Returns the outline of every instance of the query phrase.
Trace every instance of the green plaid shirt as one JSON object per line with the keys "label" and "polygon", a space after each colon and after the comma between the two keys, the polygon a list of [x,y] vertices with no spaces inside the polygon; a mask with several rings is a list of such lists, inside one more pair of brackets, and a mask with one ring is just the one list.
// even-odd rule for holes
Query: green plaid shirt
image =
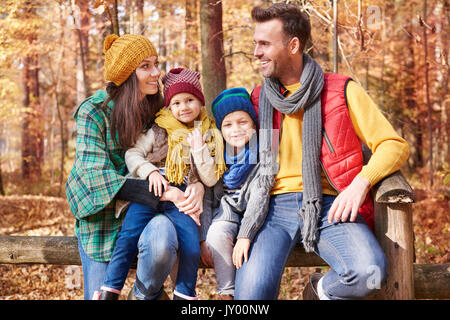
{"label": "green plaid shirt", "polygon": [[75,160],[66,185],[66,195],[72,212],[76,219],[75,233],[80,240],[84,250],[89,257],[96,261],[110,261],[115,242],[122,223],[123,218],[115,219],[115,202],[114,197],[125,181],[126,167],[124,159],[124,151],[114,145],[110,130],[109,116],[114,103],[109,103],[106,115],[99,107],[107,96],[106,92],[100,90],[81,103],[75,112],[74,116],[77,126],[76,151]]}

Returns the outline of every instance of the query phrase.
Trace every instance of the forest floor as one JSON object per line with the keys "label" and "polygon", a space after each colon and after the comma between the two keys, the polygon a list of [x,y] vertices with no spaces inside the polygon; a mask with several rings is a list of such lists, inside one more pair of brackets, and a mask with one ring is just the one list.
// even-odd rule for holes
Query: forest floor
{"label": "forest floor", "polygon": [[[78,300],[83,299],[82,275],[81,266],[33,265],[16,265],[0,264],[0,300]],[[69,236],[74,234],[74,218],[68,208],[67,201],[63,198],[36,196],[6,196],[0,198],[0,235],[14,235]],[[438,192],[414,188],[417,197],[416,202],[413,206],[413,219],[415,239],[415,253],[416,263],[450,263],[449,238],[450,230],[449,199]],[[290,267],[285,269],[278,299],[293,300],[302,299],[302,292],[310,274],[317,268],[306,268]],[[200,300],[214,299],[218,298],[216,281],[213,269],[200,269],[198,274],[197,293]],[[135,280],[135,271],[131,270],[125,285],[121,299],[125,299]],[[171,282],[169,278],[165,284],[167,294],[172,297]],[[70,282],[74,274],[80,274],[79,282]],[[324,266],[323,271],[329,269]]]}

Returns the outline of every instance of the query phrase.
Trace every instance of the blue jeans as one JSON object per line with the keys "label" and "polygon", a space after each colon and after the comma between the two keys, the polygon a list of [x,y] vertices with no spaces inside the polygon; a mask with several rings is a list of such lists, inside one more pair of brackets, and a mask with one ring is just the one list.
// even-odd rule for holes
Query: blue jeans
{"label": "blue jeans", "polygon": [[[146,299],[151,300],[157,298],[162,292],[164,282],[169,274],[177,258],[178,243],[176,231],[171,221],[165,215],[158,215],[147,224],[141,234],[137,245],[138,251],[138,261],[136,273],[136,284],[134,287],[135,296],[139,299]],[[98,262],[89,258],[84,251],[79,240],[78,245],[83,269],[84,285],[84,298],[87,300],[92,299],[94,292],[99,291],[105,279],[108,262]]]}
{"label": "blue jeans", "polygon": [[[355,222],[335,223],[330,224],[327,220],[328,212],[335,198],[334,196],[323,195],[321,218],[319,225],[319,238],[315,252],[327,262],[332,269],[324,275],[322,282],[323,291],[328,298],[338,300],[363,298],[375,293],[385,281],[387,274],[387,262],[384,254],[374,235],[360,215]],[[249,253],[249,261],[236,271],[235,288],[235,299],[256,300],[263,300],[276,299],[285,265],[293,248],[301,242],[301,230],[303,222],[298,213],[302,205],[303,193],[289,193],[271,196],[268,214],[265,222],[252,243]]]}
{"label": "blue jeans", "polygon": [[[104,286],[119,290],[121,290],[126,279],[131,263],[135,256],[137,249],[137,242],[142,231],[149,221],[154,218],[157,214],[162,212],[171,220],[175,227],[178,238],[179,248],[179,263],[175,291],[187,296],[194,297],[197,278],[198,267],[200,259],[200,249],[198,228],[192,218],[185,214],[179,211],[177,207],[171,202],[167,201],[161,201],[156,209],[137,203],[131,203],[127,211],[121,230],[117,239],[112,257],[107,269]],[[139,287],[139,281],[135,284]]]}

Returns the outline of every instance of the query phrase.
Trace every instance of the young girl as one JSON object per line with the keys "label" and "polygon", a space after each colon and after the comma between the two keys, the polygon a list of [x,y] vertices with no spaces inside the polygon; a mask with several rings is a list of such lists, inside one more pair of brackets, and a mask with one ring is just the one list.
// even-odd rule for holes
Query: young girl
{"label": "young girl", "polygon": [[[161,202],[157,209],[137,203],[130,204],[110,263],[107,270],[107,275],[102,287],[101,299],[117,299],[125,281],[131,263],[135,255],[138,238],[145,225],[158,213],[162,212],[171,219],[175,226],[179,241],[179,265],[173,299],[196,299],[195,290],[200,253],[200,240],[204,240],[206,230],[200,230],[200,239],[197,225],[201,225],[199,218],[202,209],[204,190],[200,181],[209,187],[214,186],[226,168],[223,159],[223,142],[213,120],[208,117],[204,105],[204,98],[199,80],[199,72],[179,68],[170,70],[163,78],[165,102],[167,107],[160,110],[152,127],[138,138],[136,144],[126,152],[125,159],[128,169],[133,176],[149,180],[149,189],[162,196],[161,200],[176,199],[169,202]],[[185,213],[180,212],[179,207],[183,207]]]}
{"label": "young girl", "polygon": [[[257,232],[264,222],[267,213],[270,196],[268,190],[261,181],[264,177],[258,161],[258,146],[256,130],[257,118],[248,93],[245,88],[234,88],[223,91],[213,102],[212,109],[217,125],[221,130],[223,137],[226,142],[225,160],[228,169],[222,177],[223,194],[218,208],[214,210],[213,220],[207,234],[207,245],[211,253],[218,283],[218,290],[222,300],[233,300],[234,290],[234,281],[236,269],[242,266],[242,260],[247,261],[250,244]],[[215,193],[220,193],[217,187]]]}

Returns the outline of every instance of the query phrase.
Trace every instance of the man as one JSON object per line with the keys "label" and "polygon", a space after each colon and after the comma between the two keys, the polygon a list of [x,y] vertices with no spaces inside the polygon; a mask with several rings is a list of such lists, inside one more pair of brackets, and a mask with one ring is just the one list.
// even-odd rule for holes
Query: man
{"label": "man", "polygon": [[[330,265],[331,270],[324,275],[313,274],[303,294],[304,299],[359,299],[374,294],[383,283],[387,275],[386,258],[373,233],[373,205],[367,191],[377,182],[401,167],[409,156],[409,148],[405,140],[399,137],[372,100],[362,88],[345,76],[333,74],[324,74],[319,65],[303,51],[310,36],[310,22],[296,5],[278,3],[266,9],[256,7],[251,11],[255,26],[254,36],[255,46],[254,54],[260,61],[264,84],[253,91],[252,99],[259,118],[260,132],[260,159],[268,169],[268,175],[273,181],[269,211],[265,222],[252,244],[247,262],[237,271],[235,299],[276,299],[283,271],[290,253],[296,244],[301,241],[308,252],[314,251]],[[363,165],[361,142],[369,147],[373,154],[367,165]],[[279,140],[272,134],[264,134],[274,129],[280,131]],[[279,143],[278,152],[272,153],[275,143]]]}

